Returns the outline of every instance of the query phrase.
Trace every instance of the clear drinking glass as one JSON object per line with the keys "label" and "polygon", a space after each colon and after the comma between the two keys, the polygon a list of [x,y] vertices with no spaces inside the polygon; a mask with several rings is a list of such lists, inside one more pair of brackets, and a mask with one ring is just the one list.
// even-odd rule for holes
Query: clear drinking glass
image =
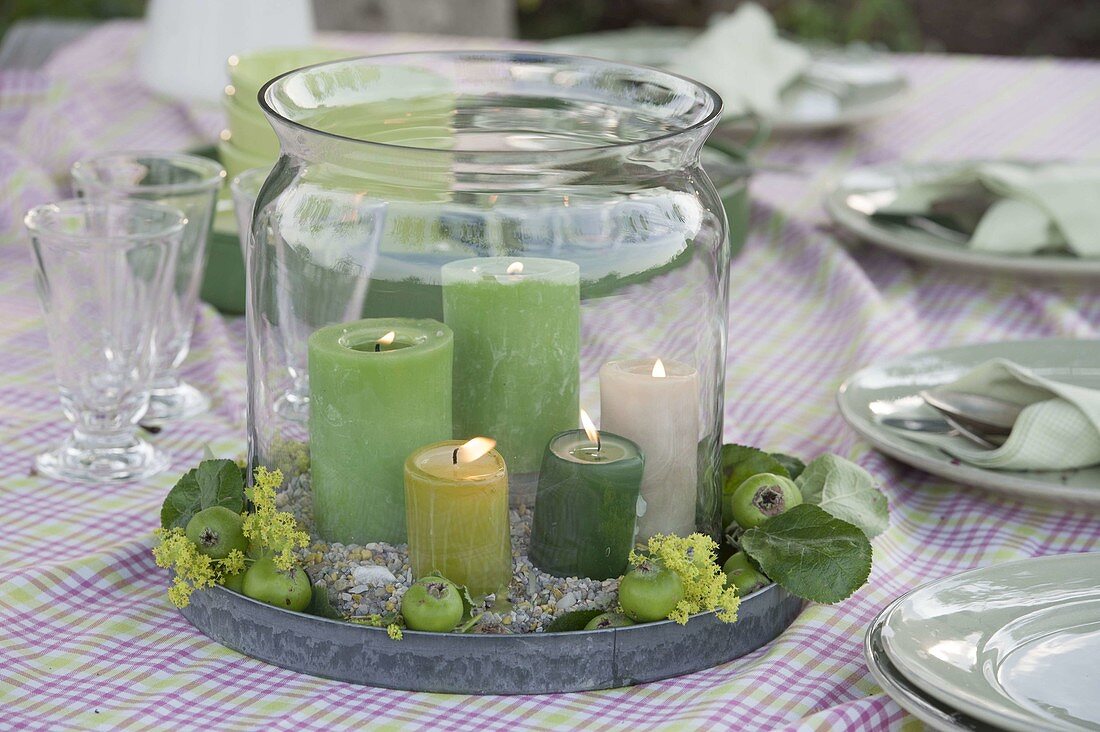
{"label": "clear drinking glass", "polygon": [[253,211],[259,192],[271,171],[271,167],[260,167],[247,170],[232,179],[230,186],[238,228],[242,253],[247,263],[247,255],[248,243],[251,236],[251,225]]}
{"label": "clear drinking glass", "polygon": [[43,307],[64,413],[75,428],[58,449],[37,456],[36,463],[40,473],[63,479],[94,482],[131,480],[153,475],[168,466],[168,459],[135,434],[135,425],[147,411],[156,355],[156,328],[169,300],[176,258],[187,220],[179,210],[143,201],[77,199],[33,208],[25,218],[34,259],[36,287]]}
{"label": "clear drinking glass", "polygon": [[225,171],[218,163],[202,157],[168,152],[110,154],[73,164],[71,173],[77,195],[98,199],[109,195],[158,202],[183,211],[188,220],[179,251],[172,296],[157,328],[157,369],[152,386],[150,407],[145,422],[152,424],[194,416],[209,408],[209,399],[195,387],[181,380],[177,370],[188,354],[196,313],[197,299],[205,268],[207,240],[217,196],[225,177]]}

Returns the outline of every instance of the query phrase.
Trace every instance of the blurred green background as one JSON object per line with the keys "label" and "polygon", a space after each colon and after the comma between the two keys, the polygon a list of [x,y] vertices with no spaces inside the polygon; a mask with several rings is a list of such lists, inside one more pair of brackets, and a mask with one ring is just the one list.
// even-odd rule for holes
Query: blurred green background
{"label": "blurred green background", "polygon": [[124,17],[140,16],[144,13],[145,0],[0,0],[0,38],[11,25],[20,20],[34,19],[97,20]]}
{"label": "blurred green background", "polygon": [[[1100,0],[759,0],[772,12],[781,28],[793,36],[839,43],[863,40],[896,51],[937,51],[1014,55],[1048,55],[1100,57]],[[702,26],[713,13],[733,10],[740,0],[504,0],[502,12],[514,12],[514,26],[521,38],[540,39],[585,32],[643,25],[671,25]],[[145,0],[0,0],[0,36],[18,20],[38,18],[96,20],[142,15]],[[327,2],[357,7],[365,27],[341,27],[345,30],[385,30],[370,26],[371,6],[383,0],[315,0],[317,6]],[[403,0],[414,5],[425,0]]]}

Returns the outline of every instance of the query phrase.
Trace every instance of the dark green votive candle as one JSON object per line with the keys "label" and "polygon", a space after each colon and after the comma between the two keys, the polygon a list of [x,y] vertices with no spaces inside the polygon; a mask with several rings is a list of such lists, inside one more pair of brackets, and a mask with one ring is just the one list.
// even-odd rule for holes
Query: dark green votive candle
{"label": "dark green votive candle", "polygon": [[558,577],[584,577],[601,580],[620,576],[625,572],[635,535],[644,457],[639,447],[632,441],[612,433],[600,433],[598,444],[581,430],[570,430],[556,434],[547,445],[539,474],[529,555],[531,562],[542,571]]}

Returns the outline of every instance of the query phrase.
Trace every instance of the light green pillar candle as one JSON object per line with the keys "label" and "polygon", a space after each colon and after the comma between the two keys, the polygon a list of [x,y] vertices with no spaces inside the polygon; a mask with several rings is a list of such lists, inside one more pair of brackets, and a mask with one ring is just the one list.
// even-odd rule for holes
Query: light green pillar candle
{"label": "light green pillar candle", "polygon": [[574,426],[579,402],[579,353],[580,328],[579,267],[571,261],[540,258],[483,257],[456,261],[442,266],[444,320],[455,333],[454,396],[455,437],[460,440],[480,435],[495,438],[512,475],[538,472],[545,447],[552,436]]}
{"label": "light green pillar candle", "polygon": [[323,327],[310,335],[308,346],[310,386],[310,443],[313,510],[318,533],[327,541],[360,544],[378,541],[401,543],[406,540],[404,462],[411,453],[424,445],[452,437],[452,376],[453,336],[450,328],[438,321],[395,318],[377,318]]}

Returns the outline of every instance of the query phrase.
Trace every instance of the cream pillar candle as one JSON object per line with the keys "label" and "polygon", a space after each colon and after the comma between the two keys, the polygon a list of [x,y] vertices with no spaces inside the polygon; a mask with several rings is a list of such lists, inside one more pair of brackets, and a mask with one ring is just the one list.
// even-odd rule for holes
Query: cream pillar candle
{"label": "cream pillar candle", "polygon": [[644,514],[639,517],[637,541],[644,542],[657,533],[685,536],[695,531],[695,520],[698,474],[699,405],[698,398],[699,386],[697,369],[679,362],[644,359],[610,361],[602,366],[600,372],[601,429],[621,435],[637,443],[646,456],[640,495],[645,502]]}

